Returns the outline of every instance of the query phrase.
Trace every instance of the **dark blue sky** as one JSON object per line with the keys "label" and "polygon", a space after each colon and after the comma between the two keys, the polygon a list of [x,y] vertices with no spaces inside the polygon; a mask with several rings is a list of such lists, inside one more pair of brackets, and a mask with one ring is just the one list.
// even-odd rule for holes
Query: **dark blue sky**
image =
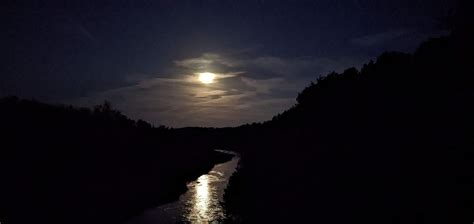
{"label": "dark blue sky", "polygon": [[[0,95],[14,95],[50,102],[90,106],[106,99],[110,100],[114,106],[133,118],[142,118],[153,123],[175,126],[225,126],[266,120],[294,104],[297,93],[312,80],[333,70],[340,71],[351,66],[359,67],[385,50],[396,50],[410,52],[425,38],[441,34],[437,22],[453,5],[449,0],[390,0],[382,1],[368,0],[260,1],[226,0],[198,1],[118,1],[50,1],[1,1],[0,6],[2,31],[1,40]],[[196,72],[217,72],[216,83],[204,85],[196,81]]]}

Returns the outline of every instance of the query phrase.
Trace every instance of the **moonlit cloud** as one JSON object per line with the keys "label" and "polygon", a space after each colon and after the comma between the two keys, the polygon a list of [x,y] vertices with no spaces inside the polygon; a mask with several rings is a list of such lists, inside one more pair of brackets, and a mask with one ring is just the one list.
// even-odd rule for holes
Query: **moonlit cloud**
{"label": "moonlit cloud", "polygon": [[[366,1],[293,1],[289,4],[279,1],[214,1],[210,4],[204,4],[200,1],[151,1],[144,4],[138,2],[116,1],[106,7],[98,1],[83,0],[80,8],[70,7],[58,1],[50,1],[46,4],[13,3],[4,5],[3,13],[8,19],[0,42],[4,60],[0,60],[0,96],[15,95],[24,98],[32,98],[45,102],[91,106],[107,99],[127,116],[144,119],[157,125],[162,124],[178,127],[185,126],[226,126],[266,120],[293,105],[298,92],[321,75],[334,71],[341,71],[352,66],[359,66],[386,50],[410,52],[429,36],[438,37],[437,18],[453,5],[453,1],[439,0],[423,0],[416,5],[410,0]],[[197,74],[205,72],[217,74],[212,83],[205,85],[197,81]]]}
{"label": "moonlit cloud", "polygon": [[372,34],[352,39],[351,42],[358,45],[365,46],[370,46],[379,44],[399,38],[412,32],[414,31],[412,31],[400,29],[398,30],[391,30],[374,34]]}
{"label": "moonlit cloud", "polygon": [[270,94],[272,90],[276,88],[281,87],[285,88],[286,86],[284,84],[285,80],[282,78],[273,78],[264,80],[260,80],[242,77],[241,79],[247,86],[255,88],[254,89],[256,94],[257,93]]}
{"label": "moonlit cloud", "polygon": [[[110,91],[102,92],[92,97],[77,99],[79,104],[99,103],[106,98],[115,103],[115,107],[123,110],[132,117],[139,118],[151,121],[156,124],[163,124],[176,127],[189,126],[233,126],[245,123],[270,119],[272,115],[282,111],[289,105],[294,102],[293,97],[289,98],[275,98],[269,95],[259,95],[259,92],[248,86],[237,77],[235,82],[240,82],[241,88],[228,88],[223,85],[219,85],[211,87],[184,81],[179,82],[159,79],[157,80],[150,80],[150,83],[143,83],[133,86],[116,89]],[[237,83],[232,86],[237,87]]]}
{"label": "moonlit cloud", "polygon": [[[246,55],[206,53],[198,57],[175,60],[169,70],[171,74],[161,75],[132,74],[130,80],[137,81],[132,85],[101,92],[75,100],[76,104],[87,105],[98,104],[105,100],[109,100],[119,109],[132,118],[146,120],[158,125],[164,125],[176,127],[191,126],[235,126],[247,123],[269,120],[275,115],[282,112],[295,104],[296,94],[317,77],[330,71],[343,69],[351,65],[352,61],[337,59],[304,57],[298,58],[284,58],[272,56],[251,57]],[[212,72],[217,75],[214,83],[206,85],[199,82],[196,74],[201,71],[206,72]]]}
{"label": "moonlit cloud", "polygon": [[427,31],[420,28],[419,29],[407,28],[400,28],[396,29],[391,29],[384,31],[369,34],[351,39],[350,43],[356,46],[367,49],[379,47],[382,47],[386,50],[392,50],[394,44],[406,43],[405,46],[409,48],[405,50],[413,51],[417,47],[419,43],[431,37],[445,35],[449,33],[441,30],[435,30]]}

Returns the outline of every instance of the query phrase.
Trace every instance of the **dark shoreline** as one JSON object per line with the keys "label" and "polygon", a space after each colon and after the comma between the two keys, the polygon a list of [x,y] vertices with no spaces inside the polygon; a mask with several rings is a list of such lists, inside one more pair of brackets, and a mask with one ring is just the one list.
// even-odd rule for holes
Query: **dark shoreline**
{"label": "dark shoreline", "polygon": [[231,160],[235,155],[217,151],[213,151],[212,156],[206,164],[202,164],[202,166],[197,169],[192,170],[192,172],[186,177],[186,181],[179,184],[179,189],[177,189],[169,195],[167,195],[165,199],[160,201],[153,200],[147,201],[143,201],[142,205],[138,207],[127,208],[119,212],[129,214],[121,221],[126,223],[127,221],[136,216],[139,215],[146,210],[154,207],[158,207],[165,204],[173,202],[179,199],[180,196],[185,193],[188,189],[186,184],[192,181],[197,180],[198,177],[211,171],[214,166],[218,164],[227,162]]}
{"label": "dark shoreline", "polygon": [[0,222],[11,223],[45,223],[49,224],[102,223],[121,223],[146,209],[175,200],[187,190],[186,183],[211,170],[215,164],[230,160],[234,156],[212,150],[217,146],[202,134],[204,129],[173,129],[165,127],[155,127],[141,120],[135,121],[128,118],[105,103],[92,109],[60,105],[50,105],[31,100],[23,100],[16,97],[0,98],[0,122],[5,133],[0,152],[0,174],[2,181],[0,188]]}

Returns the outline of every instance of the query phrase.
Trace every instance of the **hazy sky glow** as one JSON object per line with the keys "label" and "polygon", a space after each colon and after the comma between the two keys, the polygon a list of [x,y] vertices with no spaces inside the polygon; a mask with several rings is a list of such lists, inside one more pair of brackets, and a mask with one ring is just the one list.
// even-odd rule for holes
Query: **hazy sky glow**
{"label": "hazy sky glow", "polygon": [[[436,21],[450,6],[450,1],[434,0],[371,1],[367,0],[273,1],[157,1],[131,1],[127,3],[112,1],[81,1],[77,4],[54,1],[30,1],[26,3],[3,3],[0,12],[5,18],[1,22],[4,29],[0,46],[3,50],[0,71],[0,95],[14,95],[56,103],[69,103],[88,106],[97,104],[106,99],[130,117],[144,119],[156,125],[162,124],[176,127],[189,126],[226,126],[266,120],[294,104],[296,95],[301,89],[319,76],[334,70],[339,71],[351,66],[358,67],[385,50],[412,51],[419,42],[429,36],[439,34]],[[216,74],[215,80],[209,84],[199,82],[197,73],[211,72]]]}

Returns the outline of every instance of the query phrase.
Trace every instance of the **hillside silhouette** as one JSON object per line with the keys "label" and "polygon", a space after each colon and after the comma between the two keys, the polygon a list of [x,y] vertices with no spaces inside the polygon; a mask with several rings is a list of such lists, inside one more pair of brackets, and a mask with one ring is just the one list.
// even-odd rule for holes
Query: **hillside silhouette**
{"label": "hillside silhouette", "polygon": [[217,163],[229,160],[231,156],[213,151],[212,147],[202,140],[195,129],[171,129],[163,126],[155,127],[142,120],[133,121],[112,108],[108,101],[91,109],[40,103],[32,100],[21,100],[15,97],[0,98],[0,121],[3,130],[0,157],[0,175],[2,179],[0,189],[0,214],[1,222],[10,223],[119,223],[142,212],[146,208],[152,207],[175,200],[187,190],[186,183],[207,172]]}
{"label": "hillside silhouette", "polygon": [[341,73],[334,72],[320,78],[298,94],[296,105],[267,122],[247,125],[228,131],[228,144],[242,152],[242,159],[238,170],[232,177],[225,195],[225,203],[229,216],[228,223],[471,223],[474,218],[474,155],[472,150],[474,146],[474,87],[472,31],[463,24],[455,28],[451,35],[427,40],[412,54],[393,52],[382,53],[376,60],[363,65],[361,69],[350,68]]}

